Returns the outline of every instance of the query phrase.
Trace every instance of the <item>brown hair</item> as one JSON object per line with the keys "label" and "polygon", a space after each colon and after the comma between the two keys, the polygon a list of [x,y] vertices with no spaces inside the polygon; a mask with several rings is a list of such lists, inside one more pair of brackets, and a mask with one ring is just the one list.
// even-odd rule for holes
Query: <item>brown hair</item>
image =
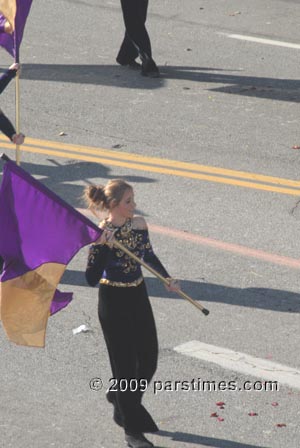
{"label": "brown hair", "polygon": [[100,186],[91,185],[85,188],[84,193],[84,198],[87,204],[89,209],[109,210],[119,204],[126,190],[132,189],[131,185],[130,185],[121,179],[113,179],[108,182],[106,186],[98,185]]}

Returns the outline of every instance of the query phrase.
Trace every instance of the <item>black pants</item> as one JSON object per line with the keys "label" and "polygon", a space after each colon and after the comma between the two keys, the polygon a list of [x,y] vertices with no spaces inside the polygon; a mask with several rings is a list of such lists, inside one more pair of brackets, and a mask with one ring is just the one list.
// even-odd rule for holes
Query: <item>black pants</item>
{"label": "black pants", "polygon": [[121,0],[122,11],[126,30],[124,39],[117,57],[117,61],[122,64],[127,64],[133,61],[139,55],[144,62],[152,58],[152,53],[150,40],[145,24],[147,16],[148,0]]}
{"label": "black pants", "polygon": [[[138,385],[141,379],[150,382],[156,370],[158,354],[158,346],[156,329],[153,315],[144,281],[140,286],[126,288],[100,285],[99,294],[99,303],[98,312],[109,355],[113,376],[116,380],[117,392],[109,392],[109,398],[115,406],[115,420],[124,427],[125,431],[136,432],[154,432],[158,429],[151,416],[141,404],[143,392],[133,384],[132,391],[129,386],[130,380],[135,379]],[[123,388],[127,381],[128,387]],[[122,382],[122,388],[118,387]]]}

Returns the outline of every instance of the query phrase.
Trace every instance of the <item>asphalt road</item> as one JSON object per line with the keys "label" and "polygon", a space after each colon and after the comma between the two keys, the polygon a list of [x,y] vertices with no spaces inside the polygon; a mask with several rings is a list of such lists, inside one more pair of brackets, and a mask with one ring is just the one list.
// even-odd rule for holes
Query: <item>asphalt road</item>
{"label": "asphalt road", "polygon": [[[135,187],[138,210],[148,221],[155,250],[172,275],[182,280],[182,289],[209,308],[211,314],[206,318],[190,304],[165,291],[158,281],[145,272],[156,320],[160,343],[159,365],[155,379],[172,388],[155,394],[150,384],[144,401],[161,428],[160,434],[150,437],[158,447],[273,448],[298,448],[300,443],[299,419],[299,388],[281,383],[279,391],[223,391],[175,390],[175,382],[198,380],[256,382],[249,362],[249,375],[215,363],[179,353],[174,348],[192,340],[215,346],[217,354],[224,348],[243,354],[293,368],[296,380],[300,376],[299,339],[300,286],[299,275],[299,150],[292,148],[300,145],[299,120],[300,3],[296,1],[163,0],[150,2],[148,24],[155,58],[162,71],[161,79],[144,79],[140,74],[116,65],[115,58],[123,33],[119,1],[40,0],[33,3],[22,45],[21,114],[22,131],[28,136],[21,158],[23,167],[78,209],[84,207],[80,198],[84,186],[118,177],[125,177]],[[70,448],[111,448],[124,446],[122,431],[111,421],[111,409],[104,396],[111,376],[104,342],[97,319],[97,290],[86,286],[83,274],[88,249],[83,249],[69,265],[60,285],[63,291],[74,291],[74,300],[69,307],[49,320],[46,349],[42,350],[19,347],[8,342],[1,327],[0,433],[2,445],[9,448]],[[1,96],[1,106],[9,116],[14,117],[14,88],[12,83]],[[90,390],[90,380],[100,377],[105,387],[98,391]],[[73,335],[72,330],[83,324],[89,325],[91,332]],[[2,137],[0,148],[13,158],[15,153]],[[1,69],[13,61],[1,50]],[[223,420],[210,417],[216,411]],[[224,410],[215,404],[224,401]]]}

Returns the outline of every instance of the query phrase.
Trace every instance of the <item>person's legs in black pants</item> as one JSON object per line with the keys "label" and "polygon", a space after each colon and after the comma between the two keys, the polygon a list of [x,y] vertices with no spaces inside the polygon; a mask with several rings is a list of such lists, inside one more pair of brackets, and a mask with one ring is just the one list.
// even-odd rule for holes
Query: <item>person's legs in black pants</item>
{"label": "person's legs in black pants", "polygon": [[151,43],[145,24],[147,16],[148,0],[121,0],[122,11],[126,30],[124,39],[116,59],[119,64],[124,65],[136,66],[135,58],[139,55],[142,61],[142,74],[146,76],[159,76],[159,71],[152,57]]}
{"label": "person's legs in black pants", "polygon": [[[113,375],[117,382],[117,392],[111,392],[107,397],[115,406],[115,417],[118,413],[117,423],[122,425],[127,433],[135,433],[154,432],[158,429],[152,418],[141,403],[142,395],[141,390],[130,390],[130,380],[135,379],[138,383],[141,378],[150,381],[155,371],[157,362],[157,336],[151,308],[144,284],[137,287],[127,288],[117,288],[104,285],[100,285],[99,315],[109,354]],[[121,380],[123,385],[120,391]]]}
{"label": "person's legs in black pants", "polygon": [[156,328],[154,318],[145,283],[140,284],[140,296],[137,301],[134,308],[136,327],[136,332],[138,336],[136,348],[137,348],[137,358],[138,362],[137,367],[137,374],[139,378],[146,379],[149,384],[157,368],[158,352],[158,345]]}

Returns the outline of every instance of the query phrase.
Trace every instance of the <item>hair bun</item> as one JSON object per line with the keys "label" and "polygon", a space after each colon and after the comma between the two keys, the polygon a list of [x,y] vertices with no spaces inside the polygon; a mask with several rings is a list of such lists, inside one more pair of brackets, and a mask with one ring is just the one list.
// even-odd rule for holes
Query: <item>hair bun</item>
{"label": "hair bun", "polygon": [[91,200],[95,200],[98,192],[98,187],[94,186],[96,185],[92,185],[88,187],[88,196]]}
{"label": "hair bun", "polygon": [[131,185],[127,184],[124,180],[120,179],[111,179],[106,186],[99,185],[99,186],[94,185],[90,185],[85,188],[83,197],[85,201],[90,209],[94,208],[98,208],[101,210],[110,210],[114,206],[120,203],[125,191],[128,189],[132,189]]}

